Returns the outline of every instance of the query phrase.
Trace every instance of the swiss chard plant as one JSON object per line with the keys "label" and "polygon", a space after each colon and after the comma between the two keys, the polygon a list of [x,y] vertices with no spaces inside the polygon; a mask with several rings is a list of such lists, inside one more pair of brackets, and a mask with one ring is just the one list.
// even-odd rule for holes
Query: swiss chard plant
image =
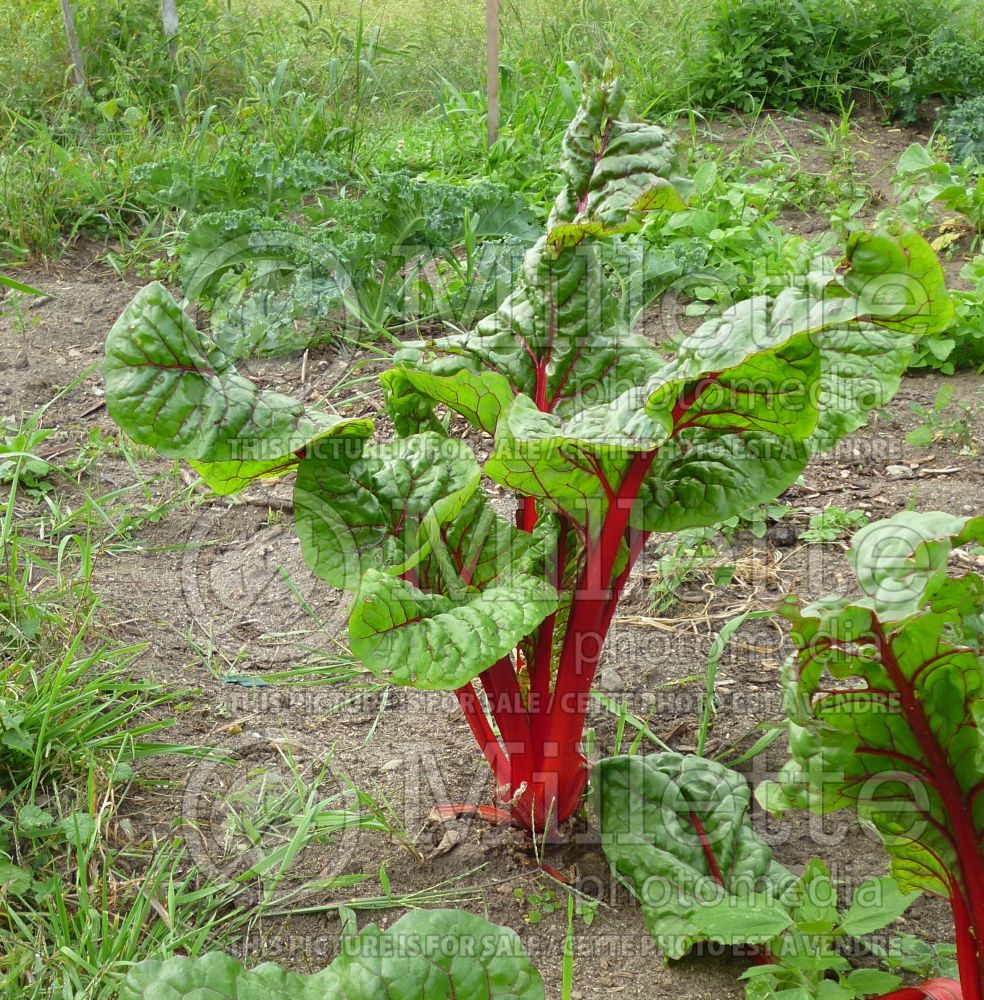
{"label": "swiss chard plant", "polygon": [[905,512],[857,532],[849,555],[863,595],[860,599],[825,598],[805,606],[793,597],[783,606],[797,651],[784,668],[786,710],[790,718],[792,759],[775,784],[762,786],[761,797],[770,809],[805,807],[821,813],[851,807],[880,834],[891,857],[891,871],[903,891],[921,890],[949,898],[954,914],[960,985],[936,982],[926,995],[979,1000],[984,996],[984,735],[984,616],[984,581],[978,574],[948,575],[948,563],[955,547],[984,539],[984,517],[966,518],[940,513]]}
{"label": "swiss chard plant", "polygon": [[349,1000],[405,1000],[454,998],[458,1000],[544,1000],[542,980],[530,962],[514,932],[466,912],[450,910],[422,910],[409,913],[385,931],[370,924],[360,934],[342,939],[341,953],[325,970],[309,975],[295,974],[268,962],[248,971],[232,956],[215,951],[196,958],[183,957],[139,962],[128,972],[119,994],[121,1000],[259,1000],[326,1000],[337,997]]}
{"label": "swiss chard plant", "polygon": [[186,458],[216,492],[231,493],[258,478],[296,471],[295,516],[303,553],[312,570],[331,584],[355,592],[348,626],[351,649],[374,674],[396,684],[453,691],[495,776],[497,812],[530,830],[552,832],[578,809],[589,776],[581,741],[593,678],[620,595],[650,534],[713,524],[775,497],[795,481],[815,452],[828,448],[893,395],[917,337],[937,331],[952,315],[936,255],[917,234],[902,230],[853,235],[840,266],[822,266],[798,288],[744,301],[704,324],[669,357],[629,326],[618,292],[632,276],[611,274],[598,247],[613,235],[639,229],[647,212],[685,206],[677,146],[662,129],[623,117],[623,90],[616,80],[589,84],[563,143],[562,185],[543,236],[527,253],[510,296],[472,330],[407,345],[382,379],[396,438],[377,442],[370,421],[326,414],[251,384],[196,328],[159,284],[141,290],[109,334],[104,371],[109,412],[128,434],[166,456]]}

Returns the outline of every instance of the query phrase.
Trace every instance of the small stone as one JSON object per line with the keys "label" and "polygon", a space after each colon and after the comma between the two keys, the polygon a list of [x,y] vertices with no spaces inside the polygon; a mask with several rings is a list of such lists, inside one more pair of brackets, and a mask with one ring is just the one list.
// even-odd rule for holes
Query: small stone
{"label": "small stone", "polygon": [[605,668],[599,673],[598,684],[599,688],[606,691],[617,692],[624,691],[625,687],[624,682],[619,673],[614,668]]}
{"label": "small stone", "polygon": [[401,758],[395,758],[386,762],[380,766],[379,770],[384,773],[387,773],[399,770],[404,766],[404,760]]}
{"label": "small stone", "polygon": [[894,464],[886,466],[886,474],[890,476],[906,476],[910,475],[910,471],[909,467],[901,465]]}

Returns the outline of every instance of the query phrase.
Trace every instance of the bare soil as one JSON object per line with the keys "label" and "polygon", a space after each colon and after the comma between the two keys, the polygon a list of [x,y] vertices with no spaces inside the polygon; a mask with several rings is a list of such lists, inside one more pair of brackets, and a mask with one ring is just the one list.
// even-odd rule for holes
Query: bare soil
{"label": "bare soil", "polygon": [[[458,821],[443,825],[428,819],[435,801],[488,801],[492,788],[484,763],[451,696],[380,689],[360,679],[344,683],[346,597],[315,580],[304,566],[290,525],[290,485],[262,486],[229,501],[206,497],[167,462],[132,446],[106,449],[80,481],[96,497],[146,479],[146,498],[134,493],[130,515],[170,500],[168,514],[119,531],[96,561],[92,585],[101,603],[101,626],[122,643],[146,643],[136,671],[186,693],[169,738],[226,749],[237,765],[164,757],[143,766],[124,803],[120,838],[184,836],[193,858],[218,882],[242,869],[242,856],[221,838],[232,812],[256,807],[259,778],[284,779],[288,754],[304,768],[328,761],[323,791],[350,802],[347,782],[387,803],[396,834],[351,830],[326,849],[304,855],[299,876],[328,880],[364,873],[359,885],[334,885],[293,898],[283,889],[282,916],[263,920],[242,948],[247,956],[275,958],[305,972],[321,967],[336,953],[340,924],[334,912],[295,912],[358,897],[418,893],[422,905],[436,905],[433,887],[462,891],[446,905],[463,905],[516,929],[544,977],[549,998],[559,998],[566,907],[536,920],[534,895],[556,887],[538,867],[537,851],[516,832]],[[918,422],[911,404],[930,405],[944,379],[934,375],[907,376],[896,399],[878,418],[811,465],[802,483],[783,497],[800,512],[770,528],[763,540],[740,535],[735,544],[736,580],[727,590],[702,581],[682,591],[675,606],[656,618],[649,597],[657,548],[640,562],[608,644],[600,680],[602,691],[643,717],[654,734],[682,752],[694,747],[708,647],[729,616],[793,592],[809,597],[850,587],[842,544],[806,545],[797,540],[810,514],[832,505],[878,517],[909,507],[979,513],[983,485],[981,377],[968,373],[947,380],[967,408],[965,442],[945,438],[922,450],[905,444],[905,433]],[[98,363],[107,330],[139,285],[102,267],[96,247],[21,274],[52,297],[18,310],[0,305],[0,415],[19,421],[75,381],[44,413],[43,425],[58,429],[41,447],[56,462],[75,454],[92,430],[114,440],[117,433],[104,408]],[[636,905],[609,875],[589,816],[573,826],[568,844],[545,846],[543,860],[601,903],[593,925],[576,924],[574,997],[688,997],[697,1000],[740,998],[742,961],[728,956],[693,956],[667,967],[654,950]],[[742,629],[720,666],[711,752],[749,746],[755,726],[781,717],[778,669],[790,646],[779,626],[757,621]],[[781,861],[794,869],[819,854],[847,887],[886,869],[884,851],[848,817],[770,819],[758,814],[755,821]],[[283,391],[331,400],[340,377],[360,359],[326,349],[309,354],[302,374],[301,358],[248,364],[250,375]],[[920,135],[867,122],[853,137],[867,178],[879,185],[904,147]],[[758,122],[765,143],[778,135],[803,159],[804,169],[823,169],[825,151],[815,132],[831,121],[815,115],[806,120]],[[939,941],[953,937],[948,910],[940,900],[921,900],[899,924]],[[599,705],[591,713],[596,757],[612,752],[617,720]],[[756,783],[782,763],[784,750],[779,743],[744,767]],[[277,671],[320,663],[319,683],[275,684]],[[722,143],[747,139],[750,127],[715,125],[710,132]],[[787,222],[804,233],[825,223],[791,215]],[[62,483],[66,504],[82,503],[80,487]],[[369,413],[376,401],[369,395],[352,405]],[[399,913],[383,909],[378,918],[387,923]]]}

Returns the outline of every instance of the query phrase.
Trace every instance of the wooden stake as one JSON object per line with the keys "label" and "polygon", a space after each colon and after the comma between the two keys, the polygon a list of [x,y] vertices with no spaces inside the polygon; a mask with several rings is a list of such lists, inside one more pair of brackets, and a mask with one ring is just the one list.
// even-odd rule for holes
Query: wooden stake
{"label": "wooden stake", "polygon": [[499,0],[486,0],[487,54],[487,135],[488,146],[490,147],[496,142],[499,126],[499,93],[500,71],[499,45],[500,41]]}
{"label": "wooden stake", "polygon": [[60,0],[68,45],[73,63],[73,78],[76,86],[85,89],[86,85],[83,60],[76,33],[72,11],[68,0]]}
{"label": "wooden stake", "polygon": [[174,60],[177,54],[177,38],[179,31],[179,20],[177,6],[177,0],[161,0],[161,9],[164,34],[167,41],[170,58]]}

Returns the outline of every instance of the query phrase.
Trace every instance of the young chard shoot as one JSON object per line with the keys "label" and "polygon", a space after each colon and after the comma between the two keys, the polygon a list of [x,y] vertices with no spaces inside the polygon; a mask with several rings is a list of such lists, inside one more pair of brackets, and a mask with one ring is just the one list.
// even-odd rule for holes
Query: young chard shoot
{"label": "young chard shoot", "polygon": [[[629,326],[599,244],[641,226],[647,212],[685,207],[676,146],[662,129],[622,118],[623,90],[615,79],[589,84],[563,143],[562,186],[542,238],[528,251],[510,297],[472,330],[405,347],[382,378],[397,439],[376,443],[370,421],[329,416],[251,384],[201,335],[160,285],[141,290],[109,334],[105,372],[109,413],[131,436],[170,457],[186,457],[216,492],[232,492],[260,477],[296,471],[296,524],[305,558],[318,576],[355,594],[349,622],[351,649],[375,675],[397,684],[454,692],[495,776],[500,816],[549,835],[579,807],[589,774],[580,745],[593,677],[620,594],[649,534],[710,525],[777,496],[797,479],[813,452],[830,447],[894,394],[916,337],[936,332],[952,315],[937,257],[917,234],[903,230],[853,235],[842,264],[812,273],[802,288],[744,301],[699,328],[669,359]],[[515,518],[501,516],[483,487],[483,477],[517,495]],[[492,442],[482,466],[459,433],[460,417]]]}
{"label": "young chard shoot", "polygon": [[[881,834],[891,858],[891,871],[903,891],[924,891],[950,898],[954,916],[960,985],[936,980],[926,996],[982,1000],[984,992],[984,799],[982,720],[984,580],[974,572],[953,579],[947,575],[948,558],[955,547],[984,539],[984,518],[965,518],[943,513],[904,512],[858,531],[849,555],[864,597],[857,600],[829,597],[804,606],[793,597],[783,606],[797,651],[783,669],[792,759],[780,776],[780,783],[761,786],[760,795],[770,810],[804,807],[820,813],[851,807]],[[898,998],[921,995],[913,990]]]}

